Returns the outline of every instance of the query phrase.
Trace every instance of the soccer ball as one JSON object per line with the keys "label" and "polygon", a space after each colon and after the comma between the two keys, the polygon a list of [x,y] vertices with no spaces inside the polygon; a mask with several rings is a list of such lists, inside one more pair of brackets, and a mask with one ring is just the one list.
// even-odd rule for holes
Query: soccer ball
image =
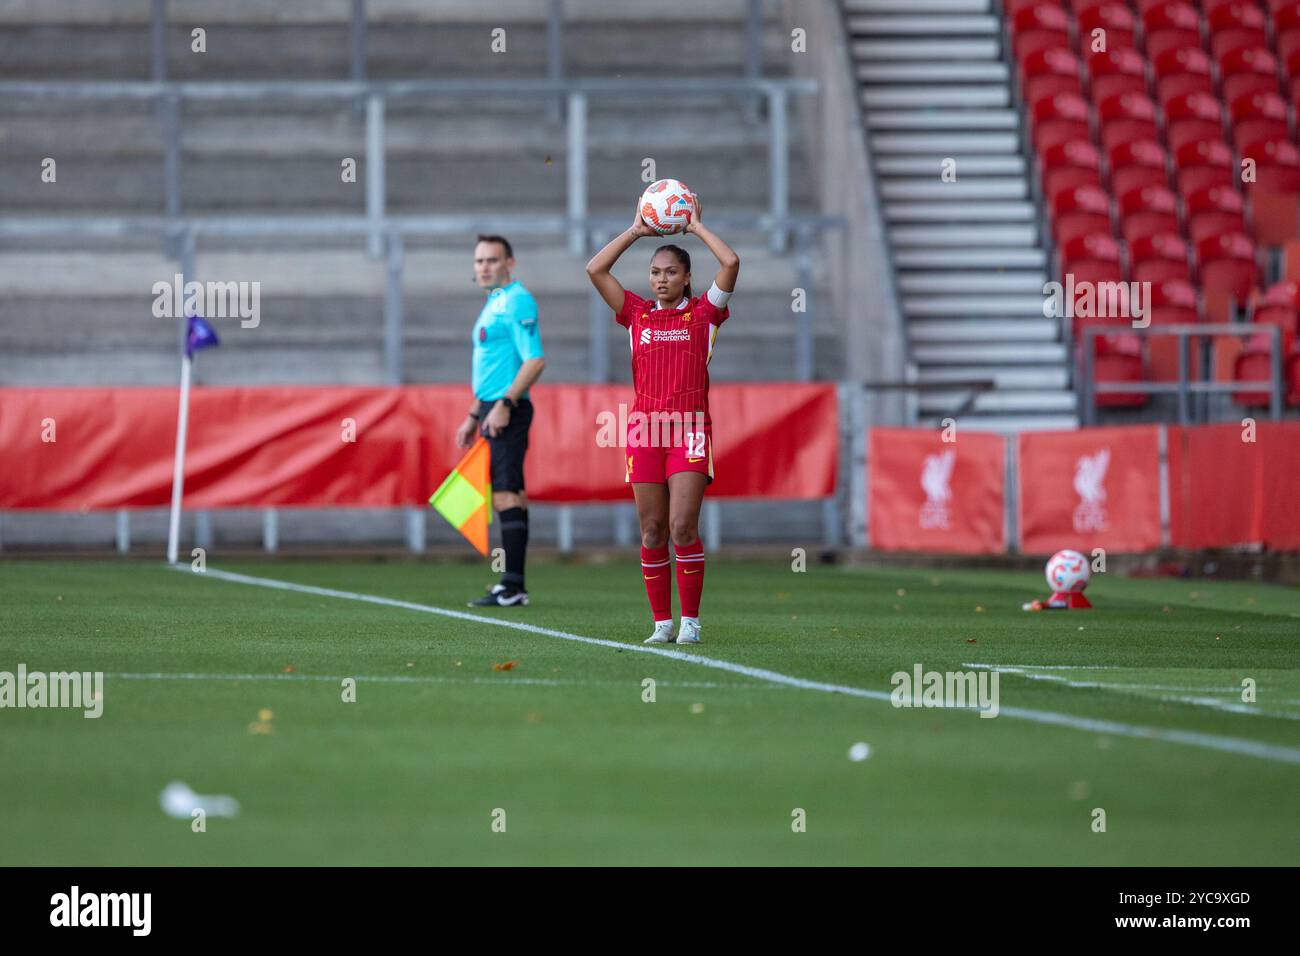
{"label": "soccer ball", "polygon": [[639,204],[640,215],[645,224],[659,235],[670,235],[683,232],[688,224],[698,215],[699,204],[697,196],[685,184],[673,179],[661,179],[650,184],[642,194]]}
{"label": "soccer ball", "polygon": [[1089,564],[1085,556],[1077,551],[1067,549],[1057,552],[1046,564],[1046,581],[1054,593],[1081,593],[1087,586],[1090,576]]}

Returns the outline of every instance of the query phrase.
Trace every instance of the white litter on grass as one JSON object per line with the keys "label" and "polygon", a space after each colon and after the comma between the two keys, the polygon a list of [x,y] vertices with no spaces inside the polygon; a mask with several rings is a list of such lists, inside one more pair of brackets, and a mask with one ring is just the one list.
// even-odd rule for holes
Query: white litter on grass
{"label": "white litter on grass", "polygon": [[240,807],[237,800],[227,795],[202,795],[194,793],[190,787],[179,781],[173,781],[164,788],[160,796],[160,804],[164,812],[171,817],[181,819],[192,819],[195,810],[202,810],[206,816],[219,817],[235,817],[239,812]]}
{"label": "white litter on grass", "polygon": [[864,742],[857,742],[849,749],[848,756],[851,761],[858,762],[866,760],[871,755],[870,746]]}

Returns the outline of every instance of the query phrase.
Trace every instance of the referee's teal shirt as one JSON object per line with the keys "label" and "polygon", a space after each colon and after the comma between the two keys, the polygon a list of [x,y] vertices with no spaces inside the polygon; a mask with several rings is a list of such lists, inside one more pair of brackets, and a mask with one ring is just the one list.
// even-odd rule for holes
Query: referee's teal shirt
{"label": "referee's teal shirt", "polygon": [[474,395],[481,401],[493,402],[505,396],[524,361],[542,357],[543,351],[538,328],[538,312],[535,299],[518,280],[490,292],[474,326],[473,336],[472,383]]}

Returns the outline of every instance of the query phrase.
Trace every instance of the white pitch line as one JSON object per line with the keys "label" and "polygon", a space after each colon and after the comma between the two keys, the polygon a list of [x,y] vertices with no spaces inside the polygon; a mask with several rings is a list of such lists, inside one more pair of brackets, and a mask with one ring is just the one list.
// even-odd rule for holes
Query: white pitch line
{"label": "white pitch line", "polygon": [[[724,671],[791,687],[874,700],[891,700],[891,693],[799,678],[773,671],[650,645],[634,644],[583,636],[538,626],[378,596],[305,585],[208,568],[201,576],[272,589],[354,601],[430,614],[628,652],[649,654]],[[1292,764],[1300,764],[1300,749],[1246,739],[1220,736],[1192,731],[1151,727],[1022,708],[1002,707],[999,714],[1042,724],[1117,736],[1158,740]]]}
{"label": "white pitch line", "polygon": [[[1051,674],[1032,673],[1020,666],[963,663],[963,667],[989,670],[1016,675],[1028,679],[1062,684],[1071,688],[1109,690],[1154,700],[1205,707],[1226,712],[1257,717],[1274,717],[1291,720],[1300,720],[1300,714],[1285,711],[1267,710],[1246,704],[1220,700],[1216,698],[1188,696],[1187,692],[1199,690],[1238,694],[1240,687],[1221,690],[1217,688],[1186,688],[1174,686],[1150,685],[1092,681],[1078,681]],[[1184,691],[1180,694],[1150,693],[1146,691],[1169,691]]]}
{"label": "white pitch line", "polygon": [[[474,684],[504,686],[511,685],[640,687],[636,682],[574,680],[512,676],[498,678],[404,675],[365,676],[361,675],[336,676],[289,673],[265,674],[237,674],[166,672],[137,673],[106,673],[105,678],[158,681],[298,681],[338,683],[345,679],[356,680],[358,685],[372,683],[417,684]],[[673,682],[659,680],[655,682],[658,688],[715,689],[739,688],[780,690],[784,687],[766,683],[730,682],[726,683],[685,681]]]}

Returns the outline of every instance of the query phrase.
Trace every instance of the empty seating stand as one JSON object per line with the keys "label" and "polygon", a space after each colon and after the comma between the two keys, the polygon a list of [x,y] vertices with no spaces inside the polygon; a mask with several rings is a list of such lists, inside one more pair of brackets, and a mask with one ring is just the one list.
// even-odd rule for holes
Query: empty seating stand
{"label": "empty seating stand", "polygon": [[[1044,211],[1055,250],[1054,268],[1079,280],[1151,282],[1150,316],[1154,325],[1245,319],[1282,326],[1288,403],[1300,402],[1296,285],[1270,274],[1269,250],[1297,237],[1297,197],[1300,193],[1300,150],[1296,142],[1296,103],[1300,90],[1300,0],[1004,0],[1006,50],[1013,59]],[[1146,346],[1119,330],[1128,320],[1075,318],[1075,339],[1091,321],[1115,324],[1117,332],[1097,337],[1095,366],[1097,381],[1167,380],[1177,375],[1177,340],[1153,336]],[[1267,379],[1270,335],[1260,334],[1215,349],[1215,375],[1245,380]],[[1143,395],[1109,393],[1097,396],[1102,405],[1141,405]],[[1268,404],[1266,393],[1241,391],[1235,400],[1248,405]],[[1193,373],[1200,372],[1193,349]]]}

